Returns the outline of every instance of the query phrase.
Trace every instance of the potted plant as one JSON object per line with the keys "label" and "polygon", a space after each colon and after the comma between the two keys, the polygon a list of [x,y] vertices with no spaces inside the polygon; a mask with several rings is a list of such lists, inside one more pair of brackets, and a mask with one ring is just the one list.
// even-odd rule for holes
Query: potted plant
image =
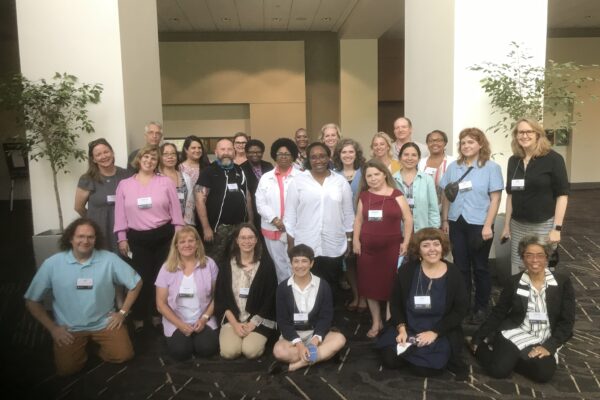
{"label": "potted plant", "polygon": [[[555,141],[553,137],[551,142],[568,143],[568,136],[580,116],[579,112],[573,115],[573,106],[585,102],[582,98],[577,96],[575,89],[580,89],[598,81],[596,77],[584,76],[581,71],[590,66],[579,65],[573,62],[559,63],[549,59],[545,67],[531,65],[532,56],[516,42],[511,42],[507,62],[499,63],[487,62],[468,67],[473,71],[482,73],[481,86],[490,99],[494,114],[500,117],[497,122],[488,129],[495,133],[500,132],[508,138],[516,121],[524,117],[530,117],[542,122],[545,116],[552,120],[553,129],[546,132],[557,133]],[[499,277],[504,280],[517,271],[511,271],[510,262],[510,244],[502,245],[499,237],[495,237],[496,264]],[[494,224],[498,227],[503,227],[505,214],[499,213]],[[595,95],[589,94],[590,99],[596,99]]]}
{"label": "potted plant", "polygon": [[[93,124],[88,115],[88,105],[99,103],[103,87],[99,84],[81,84],[75,76],[65,73],[56,73],[51,80],[42,79],[37,81],[32,81],[20,74],[16,74],[6,81],[0,84],[0,107],[17,111],[17,122],[23,126],[26,132],[24,137],[17,137],[22,141],[31,161],[48,160],[52,174],[54,192],[59,222],[59,229],[44,232],[38,235],[43,236],[49,233],[60,234],[64,228],[60,194],[58,187],[58,173],[68,173],[68,163],[73,158],[80,162],[86,160],[86,152],[78,147],[78,140],[82,132],[89,133],[94,132]],[[34,248],[38,263],[46,257],[36,247],[36,241],[34,236]],[[56,247],[56,241],[51,239],[52,244]]]}

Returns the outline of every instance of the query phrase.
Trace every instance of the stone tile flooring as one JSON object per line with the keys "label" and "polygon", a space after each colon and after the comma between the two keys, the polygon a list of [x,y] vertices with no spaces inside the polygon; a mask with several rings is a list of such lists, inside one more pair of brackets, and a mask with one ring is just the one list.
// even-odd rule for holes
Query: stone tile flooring
{"label": "stone tile flooring", "polygon": [[[134,336],[136,358],[125,365],[109,365],[95,358],[90,359],[84,372],[69,378],[59,378],[53,375],[50,336],[24,310],[21,298],[26,282],[8,282],[0,285],[0,332],[3,398],[112,399],[204,399],[217,398],[250,399],[490,399],[542,398],[553,399],[600,399],[600,213],[597,209],[600,202],[600,191],[576,191],[571,196],[563,240],[560,247],[561,259],[559,270],[570,275],[577,293],[577,319],[574,336],[560,353],[560,365],[553,381],[547,384],[536,384],[518,375],[502,381],[486,377],[471,355],[466,356],[472,370],[468,382],[457,382],[449,372],[436,379],[417,378],[405,372],[383,370],[369,340],[365,336],[370,324],[367,313],[359,315],[340,310],[336,314],[336,324],[348,338],[348,343],[341,353],[340,359],[292,373],[268,374],[274,362],[270,353],[255,361],[223,361],[216,357],[210,360],[194,360],[183,363],[174,363],[167,357],[162,336],[153,330]],[[495,287],[494,297],[499,293]]]}

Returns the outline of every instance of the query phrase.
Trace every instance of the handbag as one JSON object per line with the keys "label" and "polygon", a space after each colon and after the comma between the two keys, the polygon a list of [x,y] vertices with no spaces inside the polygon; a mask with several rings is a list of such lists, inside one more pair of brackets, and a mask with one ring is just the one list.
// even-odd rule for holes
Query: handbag
{"label": "handbag", "polygon": [[444,193],[446,197],[450,202],[454,202],[458,194],[459,190],[459,184],[473,168],[473,166],[472,166],[467,169],[467,170],[458,180],[450,183],[446,185],[444,189]]}

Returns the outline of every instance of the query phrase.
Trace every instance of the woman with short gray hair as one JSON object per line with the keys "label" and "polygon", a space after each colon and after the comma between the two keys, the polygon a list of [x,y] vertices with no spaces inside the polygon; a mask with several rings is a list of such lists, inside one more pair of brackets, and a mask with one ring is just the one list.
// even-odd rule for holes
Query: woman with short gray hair
{"label": "woman with short gray hair", "polygon": [[553,250],[550,242],[545,238],[537,236],[526,236],[518,243],[518,251],[525,267],[524,271],[513,276],[502,292],[496,305],[485,322],[474,335],[470,345],[472,352],[489,375],[495,378],[507,378],[513,370],[538,383],[548,382],[554,375],[558,361],[557,351],[572,337],[575,318],[575,296],[573,287],[568,276],[551,272],[548,267],[548,259]]}

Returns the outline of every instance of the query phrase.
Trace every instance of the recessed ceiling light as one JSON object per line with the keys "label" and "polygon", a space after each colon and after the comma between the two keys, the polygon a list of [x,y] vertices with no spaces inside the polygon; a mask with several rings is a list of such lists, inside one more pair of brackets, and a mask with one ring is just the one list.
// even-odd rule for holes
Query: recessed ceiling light
{"label": "recessed ceiling light", "polygon": [[590,15],[586,15],[585,17],[586,19],[590,19],[593,17]]}
{"label": "recessed ceiling light", "polygon": [[320,19],[322,20],[320,21],[325,22],[331,22],[331,18],[329,17],[324,17]]}
{"label": "recessed ceiling light", "polygon": [[274,22],[281,22],[282,20],[281,18],[277,17],[273,17],[272,20]]}
{"label": "recessed ceiling light", "polygon": [[223,17],[222,20],[224,22],[231,22],[231,18],[229,17]]}

